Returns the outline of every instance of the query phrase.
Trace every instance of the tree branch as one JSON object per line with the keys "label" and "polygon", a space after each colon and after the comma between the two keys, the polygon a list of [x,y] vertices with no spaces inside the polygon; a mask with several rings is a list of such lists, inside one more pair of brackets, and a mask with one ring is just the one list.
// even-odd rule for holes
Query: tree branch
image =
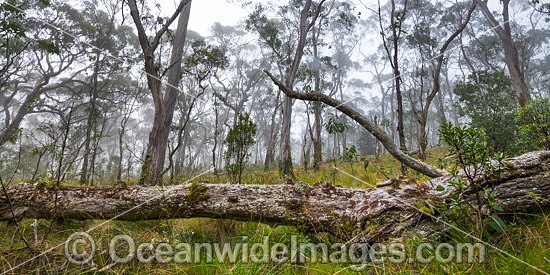
{"label": "tree branch", "polygon": [[264,71],[271,79],[287,96],[301,100],[314,101],[320,101],[339,110],[357,122],[371,133],[375,138],[381,142],[391,155],[405,165],[425,175],[432,177],[438,177],[447,175],[447,173],[430,165],[423,163],[403,153],[395,144],[389,135],[382,131],[367,118],[344,103],[330,97],[319,92],[299,93],[290,89],[277,79],[268,71],[264,69]]}
{"label": "tree branch", "polygon": [[168,29],[169,27],[175,20],[180,14],[183,9],[191,0],[181,0],[176,10],[173,14],[169,19],[161,28],[156,34],[151,44],[153,51],[155,50],[160,42],[161,38]]}

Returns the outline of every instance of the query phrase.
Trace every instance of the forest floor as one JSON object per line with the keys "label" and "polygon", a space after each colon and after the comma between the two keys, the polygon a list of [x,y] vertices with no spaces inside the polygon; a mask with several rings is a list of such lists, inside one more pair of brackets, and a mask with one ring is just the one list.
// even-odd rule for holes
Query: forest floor
{"label": "forest floor", "polygon": [[[272,226],[256,222],[194,218],[190,219],[169,219],[133,222],[112,220],[74,221],[70,220],[54,222],[41,220],[22,220],[18,226],[4,222],[0,222],[0,273],[5,274],[94,274],[98,273],[123,274],[337,274],[357,274],[357,266],[350,262],[342,263],[315,261],[313,256],[306,253],[306,261],[302,263],[277,263],[273,261],[247,261],[240,252],[234,261],[218,261],[219,257],[207,258],[205,253],[191,255],[192,263],[178,263],[173,259],[167,263],[160,263],[151,257],[153,263],[142,263],[135,257],[128,263],[114,264],[109,254],[109,244],[113,237],[122,234],[130,236],[138,247],[141,243],[150,243],[157,249],[162,242],[174,247],[178,244],[213,243],[247,246],[251,248],[256,244],[264,244],[267,236],[272,249],[275,243],[282,243],[291,248],[293,238],[301,242],[324,243],[329,247],[338,241],[326,234],[307,234],[294,227],[282,225]],[[396,263],[390,261],[372,262],[359,266],[362,273],[373,274],[541,274],[550,271],[550,209],[541,209],[536,213],[502,213],[508,228],[502,233],[495,232],[485,238],[486,255],[483,263],[476,259],[472,262],[455,260],[448,262],[432,260],[429,264],[417,259]],[[401,165],[390,156],[382,155],[376,164],[371,156],[366,156],[370,163],[366,168],[362,160],[352,163],[337,161],[334,175],[334,161],[325,161],[318,172],[304,170],[303,166],[295,166],[296,180],[311,184],[320,181],[330,181],[344,187],[364,189],[399,174]],[[462,232],[473,232],[473,226],[464,217],[456,216],[451,219],[456,228],[452,229],[440,240],[428,240],[417,238],[399,239],[406,247],[405,254],[410,257],[417,253],[419,246],[424,259],[434,254],[434,248],[440,243],[459,244],[472,242],[471,238]],[[73,233],[87,230],[96,243],[96,252],[92,260],[80,266],[67,260],[64,243]],[[284,183],[287,179],[281,179],[274,166],[270,172],[263,172],[263,167],[253,166],[245,170],[242,182],[253,184],[271,184]],[[447,164],[441,160],[446,152],[442,149],[430,150],[428,162],[443,168]],[[195,181],[228,182],[228,176],[205,175]],[[122,258],[126,255],[127,245],[117,246],[117,254]],[[28,249],[21,235],[35,250]],[[424,179],[419,175],[409,171],[412,177]],[[151,256],[153,252],[149,249],[143,255]],[[425,243],[432,243],[432,248],[426,247]],[[84,246],[82,250],[90,247]]]}

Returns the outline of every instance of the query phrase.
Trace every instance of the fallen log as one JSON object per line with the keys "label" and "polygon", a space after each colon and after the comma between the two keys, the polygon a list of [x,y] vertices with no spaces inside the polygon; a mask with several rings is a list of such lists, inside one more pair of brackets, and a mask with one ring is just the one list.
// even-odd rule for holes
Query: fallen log
{"label": "fallen log", "polygon": [[[299,182],[290,184],[270,185],[203,184],[199,183],[161,187],[157,186],[139,186],[112,188],[108,187],[79,187],[67,186],[52,190],[27,184],[9,188],[0,198],[0,221],[26,218],[45,219],[102,219],[135,220],[204,217],[293,225],[315,232],[328,232],[349,240],[360,236],[363,241],[372,241],[401,233],[406,227],[413,226],[422,232],[421,226],[434,223],[434,215],[425,210],[443,205],[446,199],[456,189],[449,181],[449,175],[433,179],[427,183],[405,178],[394,179],[385,187],[362,190],[338,187],[322,182],[313,186]],[[525,154],[505,163],[495,187],[496,195],[495,200],[505,212],[525,211],[550,205],[550,151],[540,151]]]}

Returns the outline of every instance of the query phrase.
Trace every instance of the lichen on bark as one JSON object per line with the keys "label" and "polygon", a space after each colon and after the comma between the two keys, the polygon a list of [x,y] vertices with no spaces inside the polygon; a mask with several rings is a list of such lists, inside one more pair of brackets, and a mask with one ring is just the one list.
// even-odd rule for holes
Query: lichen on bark
{"label": "lichen on bark", "polygon": [[190,188],[188,194],[184,196],[192,205],[194,205],[202,201],[207,201],[210,197],[211,196],[206,193],[209,189],[208,187],[201,184],[195,183],[193,183]]}

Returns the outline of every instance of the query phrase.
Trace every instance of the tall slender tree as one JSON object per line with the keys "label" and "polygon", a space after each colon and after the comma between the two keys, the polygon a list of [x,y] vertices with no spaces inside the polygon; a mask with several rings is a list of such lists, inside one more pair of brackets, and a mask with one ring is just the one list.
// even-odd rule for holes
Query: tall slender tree
{"label": "tall slender tree", "polygon": [[513,86],[516,92],[517,106],[523,107],[529,104],[530,98],[529,90],[525,80],[524,70],[522,70],[519,62],[518,53],[513,41],[510,21],[509,8],[510,0],[504,0],[500,1],[502,4],[502,18],[503,22],[499,23],[488,7],[488,0],[476,0],[480,9],[492,28],[498,36],[502,44],[504,51],[506,65],[512,81]]}
{"label": "tall slender tree", "polygon": [[[155,110],[154,115],[153,127],[150,133],[147,149],[142,168],[139,184],[161,184],[169,133],[173,117],[177,96],[179,92],[178,86],[182,76],[182,59],[191,5],[191,0],[181,0],[178,5],[175,11],[161,26],[151,39],[147,34],[137,5],[136,0],[128,0],[131,16],[137,29],[139,41],[142,49],[148,86],[152,96]],[[167,32],[170,26],[178,18],[176,30],[173,35],[173,39],[170,59],[166,71],[162,73],[156,61],[158,57],[156,51],[163,37]],[[162,87],[163,77],[167,73],[166,87],[164,91]]]}
{"label": "tall slender tree", "polygon": [[[378,2],[378,12],[380,28],[380,33],[383,39],[383,45],[394,74],[395,91],[397,102],[397,106],[396,110],[398,123],[397,128],[400,150],[407,153],[407,150],[404,131],[403,114],[403,100],[401,88],[403,82],[399,64],[399,52],[400,40],[404,32],[403,27],[407,12],[407,7],[408,1],[404,0],[401,10],[398,8],[395,0],[391,0],[390,5],[391,3],[390,20],[389,31],[391,34],[388,38],[386,32],[386,28],[383,26],[380,2]],[[402,164],[402,173],[406,173],[406,166]]]}

